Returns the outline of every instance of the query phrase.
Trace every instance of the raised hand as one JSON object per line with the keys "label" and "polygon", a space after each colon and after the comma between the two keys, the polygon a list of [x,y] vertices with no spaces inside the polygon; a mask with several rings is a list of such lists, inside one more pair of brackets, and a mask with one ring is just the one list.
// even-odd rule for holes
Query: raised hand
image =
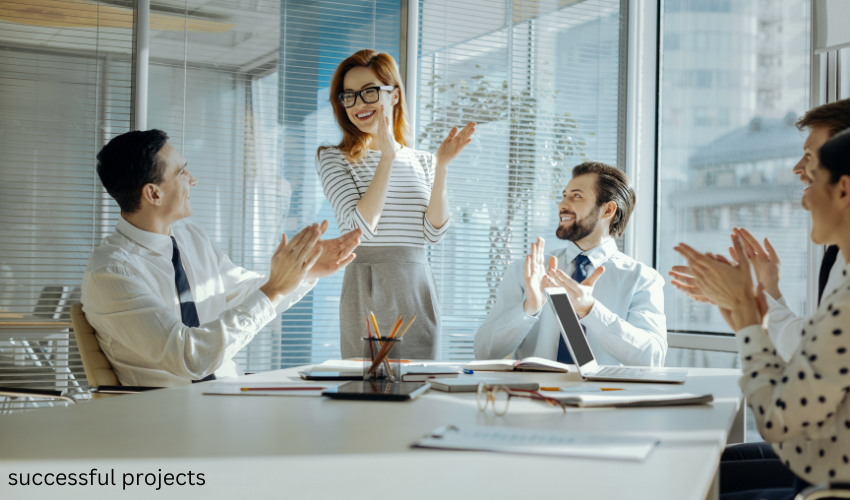
{"label": "raised hand", "polygon": [[580,319],[585,317],[592,309],[595,303],[595,299],[593,296],[593,291],[595,284],[605,271],[605,267],[599,267],[592,272],[583,282],[579,283],[562,271],[557,269],[550,273],[549,278],[550,282],[555,286],[562,287],[566,289],[577,315]]}
{"label": "raised hand", "polygon": [[382,155],[382,159],[386,158],[390,159],[394,159],[396,154],[396,143],[393,131],[390,125],[390,118],[386,113],[383,105],[380,106],[380,115],[378,121],[378,132],[377,137],[378,145]]}
{"label": "raised hand", "polygon": [[546,279],[546,270],[544,266],[544,251],[545,239],[538,237],[537,241],[531,245],[530,253],[525,258],[524,276],[525,296],[523,308],[526,313],[533,316],[537,314],[546,302],[546,297],[543,291],[544,286],[548,286]]}
{"label": "raised hand", "polygon": [[[757,239],[748,231],[742,228],[734,228],[732,237],[733,242],[736,235],[741,235],[744,247],[753,267],[758,283],[764,284],[764,291],[771,295],[775,299],[777,300],[782,296],[778,286],[780,278],[780,270],[781,262],[775,250],[772,246],[767,238],[764,239],[764,249],[759,243]],[[740,262],[741,258],[736,252],[734,247],[730,247],[730,254],[735,261]]]}
{"label": "raised hand", "polygon": [[322,248],[321,256],[307,274],[307,279],[312,280],[318,278],[323,278],[334,274],[348,265],[356,256],[353,251],[360,243],[361,229],[358,228],[335,239],[319,241],[318,245]]}
{"label": "raised hand", "polygon": [[761,324],[763,317],[762,304],[758,303],[751,276],[751,264],[741,236],[737,235],[733,239],[736,255],[742,259],[736,264],[709,254],[703,254],[683,243],[674,248],[686,258],[697,284],[706,296],[721,308],[721,312],[733,328],[741,328],[754,324]]}
{"label": "raised hand", "polygon": [[708,297],[706,297],[693,276],[693,272],[689,266],[673,266],[671,271],[668,274],[675,279],[670,281],[672,285],[690,298],[698,302],[714,304]]}
{"label": "raised hand", "polygon": [[475,130],[476,122],[469,122],[458,134],[458,127],[454,127],[449,133],[438,149],[436,153],[438,164],[443,167],[447,167],[464,148],[467,145],[471,142],[471,138]]}
{"label": "raised hand", "polygon": [[310,270],[322,254],[322,248],[317,245],[321,234],[319,224],[314,224],[305,228],[294,237],[291,241],[287,242],[286,234],[282,235],[282,240],[271,260],[271,270],[267,283],[260,288],[271,300],[275,300],[278,296],[290,293],[296,289],[304,280]]}

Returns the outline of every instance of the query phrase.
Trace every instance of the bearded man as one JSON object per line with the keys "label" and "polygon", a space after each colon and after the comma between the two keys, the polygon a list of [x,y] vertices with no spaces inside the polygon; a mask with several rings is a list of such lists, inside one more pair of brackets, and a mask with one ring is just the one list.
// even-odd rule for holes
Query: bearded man
{"label": "bearded man", "polygon": [[664,281],[659,272],[619,252],[615,239],[622,235],[636,203],[634,192],[625,173],[611,166],[597,162],[586,162],[575,167],[559,206],[559,224],[556,230],[557,237],[568,242],[567,247],[546,253],[543,238],[537,238],[525,259],[515,262],[506,270],[495,304],[474,339],[474,352],[477,359],[521,358],[535,356],[567,363],[573,362],[561,335],[557,320],[550,307],[544,307],[547,299],[543,289],[547,287],[562,287],[566,289],[599,365],[663,366],[667,349],[663,291]]}

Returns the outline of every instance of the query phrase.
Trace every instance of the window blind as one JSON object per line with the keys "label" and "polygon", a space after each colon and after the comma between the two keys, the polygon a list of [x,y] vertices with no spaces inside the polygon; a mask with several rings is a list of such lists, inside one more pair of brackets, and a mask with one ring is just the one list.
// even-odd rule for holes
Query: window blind
{"label": "window blind", "polygon": [[[360,48],[375,48],[399,57],[400,1],[305,1],[249,2],[223,0],[201,6],[167,0],[153,0],[151,10],[179,14],[183,22],[156,29],[152,25],[148,127],[167,130],[173,143],[187,159],[190,171],[200,180],[192,192],[195,221],[204,227],[218,246],[239,266],[265,273],[283,231],[291,237],[307,224],[327,218],[331,224],[326,239],[339,236],[333,213],[323,194],[313,161],[318,145],[340,141],[328,98],[329,81],[338,63]],[[269,325],[237,356],[246,371],[260,371],[298,365],[339,356],[339,330],[338,307],[342,275],[324,279],[305,298]]]}
{"label": "window blind", "polygon": [[504,271],[513,262],[523,257],[539,235],[545,238],[547,249],[565,245],[554,236],[557,221],[557,207],[573,166],[590,159],[618,166],[619,94],[624,85],[621,70],[621,3],[617,0],[589,0],[581,2],[535,2],[463,0],[427,0],[420,3],[420,49],[417,112],[418,148],[435,151],[449,130],[473,120],[479,124],[473,141],[450,166],[448,183],[452,225],[443,242],[429,249],[429,258],[438,283],[443,312],[441,358],[451,360],[471,359],[474,335],[494,303]]}
{"label": "window blind", "polygon": [[[105,141],[129,128],[132,33],[133,14],[129,2],[86,2],[75,0],[0,1],[0,194],[0,325],[0,385],[67,390],[77,396],[88,388],[77,348],[68,329],[70,305],[79,301],[81,278],[89,256],[96,243],[111,229],[112,210],[95,174],[95,155]],[[40,321],[40,326],[24,326],[22,322]],[[6,405],[7,409],[22,405],[18,403]]]}

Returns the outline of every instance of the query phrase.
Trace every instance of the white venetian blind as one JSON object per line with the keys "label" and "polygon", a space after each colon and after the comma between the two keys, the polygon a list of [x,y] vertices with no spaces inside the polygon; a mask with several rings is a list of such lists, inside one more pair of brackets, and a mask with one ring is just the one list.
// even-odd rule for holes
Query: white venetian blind
{"label": "white venetian blind", "polygon": [[479,123],[474,140],[449,168],[449,190],[452,226],[443,241],[429,250],[429,258],[438,283],[443,310],[442,359],[471,359],[473,337],[493,304],[504,272],[509,264],[523,257],[537,236],[545,237],[548,249],[564,245],[554,237],[560,194],[569,180],[571,168],[585,160],[601,161],[617,166],[622,73],[620,0],[552,1],[426,0],[420,2],[420,57],[418,69],[418,148],[435,151],[450,127],[472,121]]}
{"label": "white venetian blind", "polygon": [[110,228],[113,212],[95,173],[95,154],[109,138],[128,129],[130,117],[130,82],[133,15],[130,2],[105,2],[70,0],[0,0],[0,235],[0,385],[61,390],[68,389],[73,396],[88,389],[76,345],[68,329],[70,305],[79,301],[81,279],[89,254]]}
{"label": "white venetian blind", "polygon": [[[199,183],[192,191],[194,219],[206,229],[213,240],[239,266],[265,273],[283,231],[291,237],[308,223],[329,219],[328,239],[339,235],[332,210],[324,198],[313,160],[319,144],[339,142],[339,135],[327,96],[330,78],[339,61],[361,48],[375,48],[398,57],[400,1],[258,1],[218,0],[201,4],[167,0],[152,0],[152,11],[180,15],[180,22],[152,30],[148,127],[167,130],[173,144],[183,153]],[[339,326],[338,309],[342,275],[322,280],[308,296],[265,328],[240,354],[238,359],[246,371],[259,371],[303,364],[339,356]]]}

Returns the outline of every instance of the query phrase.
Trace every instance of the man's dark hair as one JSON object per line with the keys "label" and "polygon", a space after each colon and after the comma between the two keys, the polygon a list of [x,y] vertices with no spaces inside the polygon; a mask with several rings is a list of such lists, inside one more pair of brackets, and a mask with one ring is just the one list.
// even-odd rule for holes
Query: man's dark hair
{"label": "man's dark hair", "polygon": [[830,172],[830,184],[836,184],[843,175],[850,175],[850,129],[846,129],[838,133],[831,138],[820,148],[819,155],[820,163],[823,168]]}
{"label": "man's dark hair", "polygon": [[610,201],[616,202],[617,210],[609,226],[609,233],[616,238],[621,236],[624,232],[636,202],[635,192],[629,184],[629,180],[624,172],[612,166],[599,162],[586,162],[572,168],[572,177],[576,177],[587,174],[597,174],[596,186],[597,206],[600,207]]}
{"label": "man's dark hair", "polygon": [[830,136],[834,135],[843,130],[850,128],[850,99],[844,99],[815,107],[806,112],[803,117],[798,120],[796,124],[797,128],[801,131],[806,128],[828,128]]}
{"label": "man's dark hair", "polygon": [[106,144],[97,155],[97,172],[104,187],[115,200],[123,213],[132,213],[138,210],[140,206],[142,189],[147,183],[160,184],[163,180],[165,163],[157,154],[168,140],[168,135],[163,130],[153,129],[146,131],[131,131],[115,137]]}

